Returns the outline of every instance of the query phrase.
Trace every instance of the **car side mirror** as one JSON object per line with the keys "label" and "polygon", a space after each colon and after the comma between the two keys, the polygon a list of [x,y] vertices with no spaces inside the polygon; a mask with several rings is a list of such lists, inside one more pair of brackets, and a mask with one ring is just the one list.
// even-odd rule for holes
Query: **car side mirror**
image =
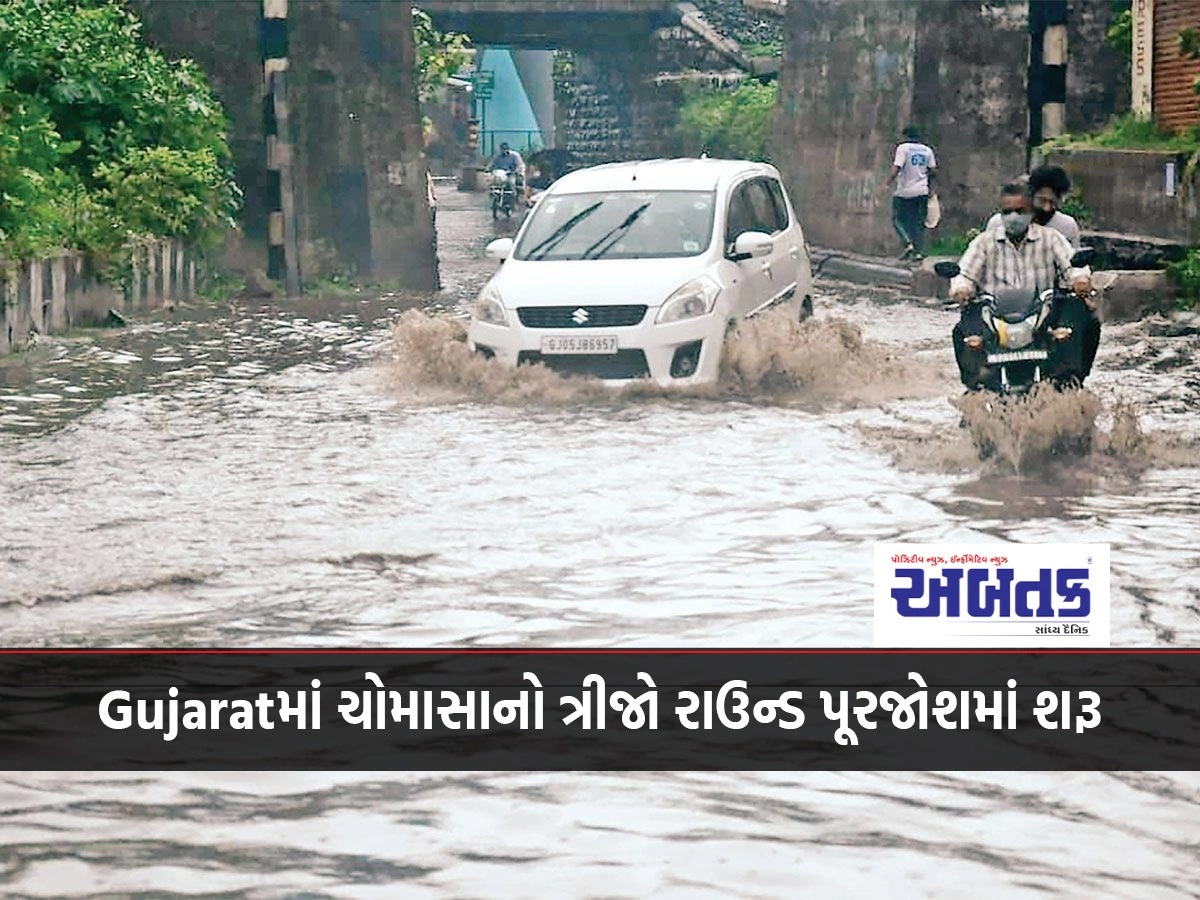
{"label": "car side mirror", "polygon": [[954,277],[960,274],[960,268],[957,262],[950,261],[941,261],[934,264],[934,271],[939,277],[949,279]]}
{"label": "car side mirror", "polygon": [[770,236],[762,232],[748,231],[739,235],[734,243],[733,251],[729,258],[736,262],[769,255],[774,248],[774,242]]}
{"label": "car side mirror", "polygon": [[495,240],[489,243],[485,249],[485,256],[503,261],[508,258],[512,251],[514,246],[514,241],[508,237]]}
{"label": "car side mirror", "polygon": [[1071,258],[1071,265],[1076,268],[1080,268],[1090,265],[1095,256],[1095,249],[1091,247],[1081,247]]}

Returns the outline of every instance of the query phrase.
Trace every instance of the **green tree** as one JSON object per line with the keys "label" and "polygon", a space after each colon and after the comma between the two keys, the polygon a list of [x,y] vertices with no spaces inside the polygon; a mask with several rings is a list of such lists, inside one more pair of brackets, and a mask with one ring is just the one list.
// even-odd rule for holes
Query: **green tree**
{"label": "green tree", "polygon": [[421,101],[427,100],[457,72],[463,69],[470,60],[470,42],[467,36],[457,33],[442,33],[435,28],[429,15],[418,7],[413,7],[412,14],[417,57],[418,90]]}
{"label": "green tree", "polygon": [[1113,15],[1106,33],[1107,42],[1128,60],[1132,53],[1133,16],[1131,0],[1117,0],[1113,7]]}
{"label": "green tree", "polygon": [[[4,148],[5,192],[20,202],[6,203],[2,252],[25,254],[63,245],[114,257],[132,236],[176,236],[211,244],[229,225],[239,198],[230,163],[227,119],[200,69],[190,61],[169,61],[142,41],[140,21],[115,0],[6,0],[0,7],[0,143]],[[121,185],[138,184],[137,196]],[[150,204],[157,204],[156,215],[147,213]]]}

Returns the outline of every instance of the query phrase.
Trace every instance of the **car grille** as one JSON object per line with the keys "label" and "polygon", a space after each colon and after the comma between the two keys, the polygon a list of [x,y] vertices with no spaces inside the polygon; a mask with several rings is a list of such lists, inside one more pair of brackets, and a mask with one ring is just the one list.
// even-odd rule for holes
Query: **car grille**
{"label": "car grille", "polygon": [[629,379],[647,377],[650,373],[644,352],[639,349],[623,349],[614,354],[584,354],[544,355],[537,351],[521,351],[518,356],[518,365],[542,363],[551,370],[563,375],[584,375],[608,380]]}
{"label": "car grille", "polygon": [[[527,327],[548,329],[555,328],[590,328],[631,326],[639,324],[645,316],[648,307],[644,305],[611,305],[583,306],[575,305],[555,307],[522,307],[517,310],[521,324]],[[581,323],[576,321],[575,314],[580,309],[586,310],[588,317]]]}

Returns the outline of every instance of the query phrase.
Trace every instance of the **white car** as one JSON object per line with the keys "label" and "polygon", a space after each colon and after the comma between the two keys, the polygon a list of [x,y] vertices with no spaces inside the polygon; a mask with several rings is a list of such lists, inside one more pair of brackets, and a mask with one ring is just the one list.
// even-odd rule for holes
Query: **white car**
{"label": "white car", "polygon": [[514,237],[492,241],[485,252],[503,262],[475,302],[468,333],[470,349],[512,365],[540,363],[563,374],[589,375],[618,384],[645,377],[665,386],[715,382],[725,336],[734,322],[784,303],[799,319],[811,313],[812,270],[803,232],[775,167],[761,163],[707,159],[674,159],[611,164],[576,171],[559,178],[541,197]]}

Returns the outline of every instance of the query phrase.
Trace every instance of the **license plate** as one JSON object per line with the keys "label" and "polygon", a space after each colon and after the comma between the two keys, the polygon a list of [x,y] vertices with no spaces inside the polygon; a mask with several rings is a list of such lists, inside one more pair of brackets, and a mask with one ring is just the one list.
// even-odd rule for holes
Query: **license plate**
{"label": "license plate", "polygon": [[541,341],[541,354],[586,354],[609,355],[618,353],[618,338],[614,336],[544,336]]}
{"label": "license plate", "polygon": [[987,357],[987,363],[1002,363],[1022,361],[1042,361],[1048,359],[1048,352],[1044,350],[1028,350],[1026,351],[1018,351],[990,354]]}

